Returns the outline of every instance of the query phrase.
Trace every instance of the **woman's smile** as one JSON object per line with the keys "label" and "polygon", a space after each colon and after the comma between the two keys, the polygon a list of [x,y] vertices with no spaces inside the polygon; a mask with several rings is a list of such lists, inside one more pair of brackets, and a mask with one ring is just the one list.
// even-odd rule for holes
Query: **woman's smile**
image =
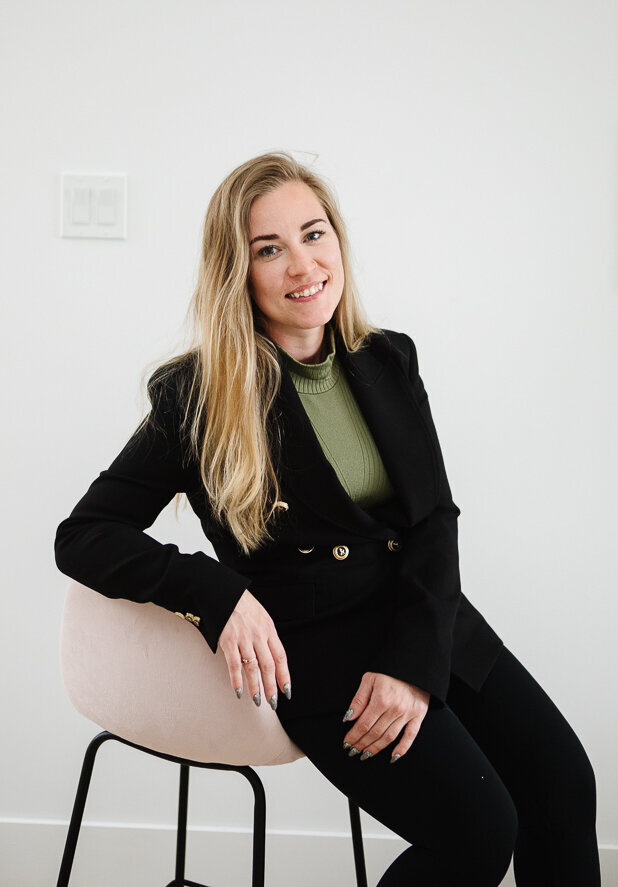
{"label": "woman's smile", "polygon": [[321,282],[304,288],[302,287],[287,294],[285,298],[289,298],[295,301],[300,301],[304,302],[312,300],[322,291],[326,284],[326,280]]}

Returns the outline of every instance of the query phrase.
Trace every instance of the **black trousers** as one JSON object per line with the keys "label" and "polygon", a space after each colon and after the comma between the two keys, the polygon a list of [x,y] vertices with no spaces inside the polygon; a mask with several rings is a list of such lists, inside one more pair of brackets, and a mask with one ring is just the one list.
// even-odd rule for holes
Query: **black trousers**
{"label": "black trousers", "polygon": [[411,844],[391,865],[379,881],[378,887],[498,887],[513,857],[517,887],[598,887],[600,883],[599,860],[595,828],[596,794],[593,770],[579,739],[549,697],[505,646],[479,692],[474,691],[453,675],[446,708],[430,708],[409,751],[391,765],[389,747],[363,762],[358,756],[350,758],[342,747],[343,737],[352,725],[341,722],[350,699],[342,699],[342,710],[287,717],[283,705],[279,715],[287,733],[328,780],[364,810]]}

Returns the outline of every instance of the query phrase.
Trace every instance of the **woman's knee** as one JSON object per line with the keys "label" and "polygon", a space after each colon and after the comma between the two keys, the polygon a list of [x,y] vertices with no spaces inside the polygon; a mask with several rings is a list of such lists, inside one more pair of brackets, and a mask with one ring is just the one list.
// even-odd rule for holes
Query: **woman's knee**
{"label": "woman's knee", "polygon": [[517,832],[517,812],[507,792],[500,798],[493,797],[489,803],[469,805],[465,819],[459,814],[463,808],[456,801],[439,823],[425,822],[427,829],[420,829],[418,837],[392,864],[379,882],[379,887],[397,887],[417,883],[464,887],[498,887],[507,871],[513,854]]}
{"label": "woman's knee", "polygon": [[457,875],[457,884],[463,887],[498,887],[510,865],[516,842],[518,830],[518,817],[515,805],[507,790],[503,789],[498,796],[483,808],[471,809],[466,827],[462,832],[454,848],[454,871]]}

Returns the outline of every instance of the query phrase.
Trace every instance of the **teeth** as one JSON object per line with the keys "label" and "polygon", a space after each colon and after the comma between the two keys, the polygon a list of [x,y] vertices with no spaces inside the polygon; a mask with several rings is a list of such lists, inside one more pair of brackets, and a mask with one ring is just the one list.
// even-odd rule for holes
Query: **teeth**
{"label": "teeth", "polygon": [[297,298],[304,297],[315,294],[323,289],[323,283],[321,283],[312,287],[296,293],[290,294],[286,294],[292,298]]}

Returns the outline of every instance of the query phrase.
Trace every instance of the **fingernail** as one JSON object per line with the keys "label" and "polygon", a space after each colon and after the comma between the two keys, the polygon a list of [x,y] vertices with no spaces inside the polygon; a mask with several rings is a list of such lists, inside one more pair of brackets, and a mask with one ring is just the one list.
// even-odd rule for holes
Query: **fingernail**
{"label": "fingernail", "polygon": [[345,714],[342,720],[345,721],[343,722],[348,721],[352,719],[354,713],[353,709],[348,709]]}
{"label": "fingernail", "polygon": [[291,698],[291,684],[288,682],[284,684],[283,689],[285,695],[288,700]]}
{"label": "fingernail", "polygon": [[353,746],[349,752],[348,751],[348,756],[352,757],[360,753],[360,750]]}
{"label": "fingernail", "polygon": [[270,697],[269,702],[273,711],[276,711],[277,707],[277,697],[278,696],[274,695]]}
{"label": "fingernail", "polygon": [[400,754],[394,754],[391,756],[390,763],[395,763],[401,756]]}
{"label": "fingernail", "polygon": [[343,750],[347,751],[348,750],[352,747],[352,744],[346,741],[346,742],[343,743]]}
{"label": "fingernail", "polygon": [[371,757],[373,753],[371,751],[365,750],[361,755],[359,760],[363,761]]}
{"label": "fingernail", "polygon": [[240,699],[242,695],[242,689],[241,687],[237,687],[235,691],[237,698]]}
{"label": "fingernail", "polygon": [[253,700],[255,704],[258,708],[261,704],[261,696],[260,692],[258,692],[253,696]]}

